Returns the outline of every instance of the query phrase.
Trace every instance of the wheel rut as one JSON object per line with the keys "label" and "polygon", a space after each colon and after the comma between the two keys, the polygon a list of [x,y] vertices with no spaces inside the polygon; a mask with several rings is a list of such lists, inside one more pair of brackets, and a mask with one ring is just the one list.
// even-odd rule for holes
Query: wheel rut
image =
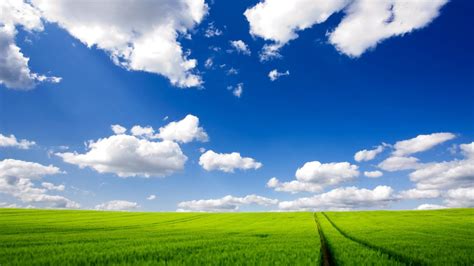
{"label": "wheel rut", "polygon": [[325,266],[329,266],[334,265],[330,251],[327,245],[327,243],[324,234],[322,230],[318,219],[316,213],[314,213],[314,219],[316,223],[318,232],[319,233],[321,249],[321,257],[322,257],[321,261],[321,265]]}
{"label": "wheel rut", "polygon": [[[427,264],[420,261],[416,261],[412,259],[399,254],[393,252],[384,248],[380,247],[364,241],[360,240],[349,235],[342,230],[323,212],[320,213],[328,220],[328,221],[342,236],[367,248],[384,254],[388,256],[390,259],[403,263],[403,264],[417,266],[425,265]],[[315,216],[316,218],[316,213]]]}

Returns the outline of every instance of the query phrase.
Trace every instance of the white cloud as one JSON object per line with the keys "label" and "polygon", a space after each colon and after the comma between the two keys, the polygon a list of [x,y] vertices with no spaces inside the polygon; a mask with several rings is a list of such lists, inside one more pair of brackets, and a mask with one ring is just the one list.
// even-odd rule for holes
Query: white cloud
{"label": "white cloud", "polygon": [[354,160],[358,162],[364,161],[368,161],[372,160],[379,154],[384,150],[385,145],[379,145],[374,149],[370,150],[366,150],[366,149],[356,152],[354,156]]}
{"label": "white cloud", "polygon": [[157,142],[122,134],[123,135],[115,135],[95,141],[88,142],[88,150],[85,154],[80,154],[76,152],[56,153],[56,155],[62,158],[65,162],[77,165],[82,168],[89,167],[100,173],[113,173],[121,177],[127,177],[142,176],[146,177],[155,176],[166,176],[183,169],[185,163],[187,158],[182,152],[180,147],[177,143],[170,141]]}
{"label": "white cloud", "polygon": [[445,200],[444,203],[449,207],[459,207],[470,208],[474,207],[474,187],[468,187],[466,188],[460,188],[448,190],[445,196]]}
{"label": "white cloud", "polygon": [[403,35],[426,26],[437,17],[442,6],[448,2],[447,0],[414,0],[410,1],[402,0],[382,0],[375,3],[371,0],[296,0],[292,1],[265,0],[248,9],[244,13],[250,25],[250,34],[274,42],[264,46],[261,56],[262,61],[279,55],[278,51],[282,46],[298,37],[297,32],[310,28],[314,25],[323,23],[333,14],[343,10],[345,14],[342,20],[333,32],[328,33],[329,41],[339,51],[351,57],[358,57],[368,49],[372,48],[382,41],[390,37]]}
{"label": "white cloud", "polygon": [[403,191],[402,191],[397,195],[402,199],[424,199],[437,198],[441,195],[440,191],[436,190],[424,190],[418,189],[414,188],[416,189],[411,189]]}
{"label": "white cloud", "polygon": [[152,194],[150,195],[145,199],[150,200],[155,200],[156,199],[156,195]]}
{"label": "white cloud", "polygon": [[229,195],[218,199],[196,200],[181,202],[178,205],[178,211],[188,211],[211,212],[221,212],[238,211],[242,205],[247,205],[254,204],[264,206],[274,205],[278,203],[278,200],[264,197],[256,195],[248,195],[244,197],[236,197]]}
{"label": "white cloud", "polygon": [[240,72],[238,70],[232,67],[228,69],[226,73],[228,75],[236,75]]}
{"label": "white cloud", "polygon": [[241,40],[232,40],[234,41],[230,41],[231,46],[239,53],[241,53],[245,55],[250,55],[251,53],[251,52],[247,44]]}
{"label": "white cloud", "polygon": [[433,204],[423,204],[419,205],[416,209],[417,210],[431,210],[442,209],[446,208],[445,206]]}
{"label": "white cloud", "polygon": [[186,36],[189,30],[202,21],[203,17],[207,14],[208,8],[203,0],[170,0],[148,1],[117,0],[105,3],[98,1],[86,1],[60,0],[52,2],[48,0],[33,0],[32,3],[41,11],[44,18],[50,22],[56,23],[89,47],[96,47],[107,52],[115,64],[130,70],[143,71],[160,74],[168,78],[173,85],[180,87],[193,87],[202,84],[201,77],[192,72],[197,64],[196,59],[188,59],[177,39],[179,35]]}
{"label": "white cloud", "polygon": [[372,190],[368,189],[360,189],[356,187],[338,188],[332,190],[328,192],[310,197],[301,198],[291,201],[283,201],[279,203],[279,208],[283,210],[323,210],[327,209],[342,210],[362,208],[382,207],[395,200],[393,189],[387,186],[378,186]]}
{"label": "white cloud", "polygon": [[439,11],[443,5],[447,3],[447,0],[385,0],[381,1],[363,0],[354,0],[349,7],[345,9],[345,16],[335,30],[329,34],[329,42],[335,46],[337,50],[351,57],[357,57],[364,53],[368,49],[373,48],[379,43],[388,38],[396,36],[401,36],[426,26],[439,15]]}
{"label": "white cloud", "polygon": [[17,140],[17,138],[13,135],[8,136],[0,134],[0,147],[13,147],[21,149],[28,149],[36,144],[34,141],[29,141],[25,139]]}
{"label": "white cloud", "polygon": [[442,143],[452,139],[456,137],[453,133],[434,133],[427,135],[418,135],[417,137],[410,139],[396,142],[394,145],[394,149],[393,155],[401,157],[428,150]]}
{"label": "white cloud", "polygon": [[407,170],[416,169],[420,167],[422,165],[417,158],[413,157],[403,157],[393,156],[386,159],[380,163],[379,162],[378,167],[386,171],[390,171],[391,172],[396,171]]}
{"label": "white cloud", "polygon": [[127,130],[126,128],[120,125],[116,124],[117,125],[111,125],[111,128],[114,133],[115,134],[119,135],[121,134],[125,134]]}
{"label": "white cloud", "polygon": [[155,136],[164,140],[175,141],[182,143],[187,143],[195,140],[204,142],[208,141],[208,136],[204,129],[199,126],[199,118],[193,115],[188,114],[185,118],[179,121],[171,122],[167,125],[159,129],[159,133]]}
{"label": "white cloud", "polygon": [[320,192],[323,188],[321,185],[313,183],[303,182],[296,180],[295,180],[288,182],[280,182],[276,177],[272,177],[267,183],[267,187],[276,189],[274,190],[276,191],[293,193],[304,192]]}
{"label": "white cloud", "polygon": [[152,137],[154,133],[154,129],[152,127],[148,126],[144,127],[137,125],[136,125],[132,127],[131,131],[132,135],[137,136]]}
{"label": "white cloud", "polygon": [[116,211],[124,211],[136,209],[140,207],[139,203],[122,200],[113,200],[111,201],[106,202],[96,205],[95,208],[97,210]]}
{"label": "white cloud", "polygon": [[474,178],[474,143],[462,144],[459,146],[462,152],[466,157],[462,160],[458,160],[456,159],[451,161],[427,163],[423,165],[409,175],[411,180],[417,184],[417,188],[424,189],[429,189],[450,188],[468,186],[472,185]]}
{"label": "white cloud", "polygon": [[213,58],[209,57],[211,58],[207,58],[204,65],[205,67],[205,68],[209,69],[213,67],[214,61],[213,63]]}
{"label": "white cloud", "polygon": [[239,98],[240,98],[243,92],[243,90],[244,84],[242,83],[238,83],[235,87],[229,86],[228,89],[231,90],[232,90],[233,95]]}
{"label": "white cloud", "polygon": [[315,183],[322,185],[333,185],[338,184],[342,182],[349,181],[358,176],[359,176],[358,166],[345,162],[321,163],[318,161],[306,162],[302,167],[297,169],[295,176],[299,181]]}
{"label": "white cloud", "polygon": [[15,38],[17,33],[16,26],[20,27],[29,32],[39,32],[43,30],[40,13],[28,3],[22,1],[8,0],[0,1],[0,83],[11,89],[16,89],[25,90],[32,89],[38,82],[50,82],[57,83],[62,79],[58,77],[49,77],[32,72],[28,66],[29,58],[25,56],[15,42]]}
{"label": "white cloud", "polygon": [[377,178],[383,176],[383,173],[381,171],[375,170],[377,171],[364,171],[364,176],[371,178]]}
{"label": "white cloud", "polygon": [[274,69],[269,72],[268,76],[271,81],[274,81],[283,76],[289,76],[290,74],[289,70],[287,70],[284,72],[278,72],[278,70],[276,69]]}
{"label": "white cloud", "polygon": [[311,27],[315,24],[323,23],[332,14],[340,10],[346,6],[349,0],[296,0],[290,1],[268,0],[264,0],[251,8],[247,9],[244,14],[250,25],[250,32],[253,36],[257,36],[270,41],[274,41],[273,45],[267,46],[266,50],[268,50],[272,53],[264,52],[262,59],[269,58],[268,54],[278,54],[278,50],[286,43],[298,37],[297,32]]}
{"label": "white cloud", "polygon": [[210,38],[219,36],[223,34],[222,30],[218,29],[214,24],[214,22],[210,22],[208,25],[207,29],[205,31],[205,37]]}
{"label": "white cloud", "polygon": [[233,173],[235,169],[247,170],[250,169],[258,169],[263,166],[262,163],[258,162],[254,159],[249,157],[241,157],[240,153],[235,152],[224,154],[226,153],[217,153],[211,150],[208,150],[200,156],[199,163],[205,170],[210,171],[214,170],[218,170],[229,173]]}
{"label": "white cloud", "polygon": [[16,198],[23,202],[38,205],[43,207],[62,208],[80,208],[79,204],[69,199],[62,196],[47,194],[47,189],[36,187],[32,181],[41,179],[44,175],[52,175],[61,173],[60,169],[51,165],[47,166],[36,163],[10,159],[6,159],[0,162],[0,192]]}
{"label": "white cloud", "polygon": [[43,182],[42,181],[41,186],[48,190],[64,191],[65,190],[65,186],[61,184],[62,185],[55,185],[52,183],[47,182]]}

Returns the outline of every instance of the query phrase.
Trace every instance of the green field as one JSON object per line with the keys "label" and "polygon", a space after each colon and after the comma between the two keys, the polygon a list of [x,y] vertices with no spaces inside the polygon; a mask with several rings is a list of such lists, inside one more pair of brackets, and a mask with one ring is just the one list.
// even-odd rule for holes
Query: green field
{"label": "green field", "polygon": [[434,211],[399,211],[299,213],[243,213],[221,214],[193,213],[151,213],[5,209],[0,209],[0,265],[63,265],[116,264],[227,265],[319,265],[328,262],[334,265],[474,265],[474,209],[458,209]]}

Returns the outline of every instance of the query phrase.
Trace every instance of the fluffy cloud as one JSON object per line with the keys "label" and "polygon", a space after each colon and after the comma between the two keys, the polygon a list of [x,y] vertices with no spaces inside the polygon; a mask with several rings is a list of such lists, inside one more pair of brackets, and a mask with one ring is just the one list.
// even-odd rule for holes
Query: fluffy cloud
{"label": "fluffy cloud", "polygon": [[190,87],[199,86],[202,82],[200,77],[192,72],[198,62],[193,59],[188,59],[177,39],[180,34],[184,35],[197,24],[199,24],[207,13],[208,7],[203,0],[169,0],[147,1],[117,0],[105,3],[98,1],[86,1],[60,0],[52,2],[48,0],[32,0],[33,5],[39,9],[46,20],[56,23],[89,47],[96,47],[107,52],[115,64],[130,70],[143,71],[160,74],[168,78],[173,85],[180,87]]}
{"label": "fluffy cloud", "polygon": [[126,128],[120,125],[116,124],[117,125],[111,125],[111,128],[114,133],[115,134],[119,135],[121,134],[125,134],[127,130]]}
{"label": "fluffy cloud", "polygon": [[262,163],[258,162],[254,159],[249,157],[241,157],[240,153],[234,152],[226,154],[224,153],[217,153],[211,150],[208,150],[200,156],[199,163],[205,170],[210,171],[215,170],[219,170],[224,172],[231,173],[236,169],[246,170],[251,169],[258,169],[262,167]]}
{"label": "fluffy cloud", "polygon": [[265,0],[246,10],[244,14],[249,22],[251,34],[273,42],[264,46],[261,59],[265,60],[279,55],[278,51],[282,46],[298,37],[297,32],[324,22],[334,13],[344,10],[345,15],[335,30],[328,34],[329,42],[335,46],[337,50],[351,57],[358,57],[368,49],[374,47],[382,41],[393,36],[400,36],[426,26],[439,15],[439,11],[443,5],[447,3],[447,0],[435,0],[431,1],[421,0],[406,1],[402,0],[385,0],[374,3],[370,0],[299,0],[292,1]]}
{"label": "fluffy cloud", "polygon": [[48,190],[64,191],[65,190],[65,186],[61,184],[62,185],[55,185],[52,183],[47,182],[43,182],[42,181],[41,186]]}
{"label": "fluffy cloud", "polygon": [[164,140],[175,141],[182,143],[187,143],[195,140],[204,142],[208,141],[208,136],[204,129],[199,126],[199,118],[193,115],[188,114],[185,118],[179,121],[171,122],[167,126],[159,128],[159,133],[155,136]]}
{"label": "fluffy cloud", "polygon": [[242,83],[238,83],[235,87],[229,86],[228,85],[227,89],[232,91],[232,94],[238,98],[240,98],[243,92],[243,90],[244,84]]}
{"label": "fluffy cloud", "polygon": [[417,158],[413,157],[403,157],[393,156],[386,159],[380,163],[379,162],[378,167],[386,171],[390,171],[391,172],[395,171],[408,170],[420,168],[421,164]]}
{"label": "fluffy cloud", "polygon": [[178,211],[188,211],[211,212],[221,212],[238,211],[240,206],[245,205],[255,204],[259,205],[264,206],[274,205],[278,203],[278,200],[264,197],[256,195],[248,195],[244,197],[235,197],[228,195],[224,197],[219,199],[195,200],[182,202],[178,204]]}
{"label": "fluffy cloud", "polygon": [[376,171],[378,170],[374,171],[364,171],[364,176],[371,178],[377,178],[382,176],[384,174],[380,171]]}
{"label": "fluffy cloud", "polygon": [[278,72],[278,70],[276,69],[274,69],[269,72],[268,76],[271,81],[274,81],[283,76],[289,76],[290,74],[289,70],[287,70],[284,72]]}
{"label": "fluffy cloud", "polygon": [[136,125],[132,127],[131,131],[132,135],[137,136],[152,137],[154,133],[154,129],[152,127],[148,126],[144,127],[137,125]]}
{"label": "fluffy cloud", "polygon": [[461,160],[456,160],[441,162],[427,163],[422,165],[415,171],[409,174],[410,180],[416,183],[417,188],[422,189],[433,189],[448,188],[470,186],[474,179],[474,141],[473,143],[458,145],[465,156],[465,159]]}
{"label": "fluffy cloud", "polygon": [[123,211],[136,209],[140,207],[139,203],[122,200],[113,200],[111,201],[106,202],[96,205],[95,208],[97,210],[118,211]]}
{"label": "fluffy cloud", "polygon": [[[257,36],[270,41],[274,41],[273,45],[267,47],[272,53],[276,53],[279,48],[288,42],[298,37],[297,32],[311,27],[315,24],[323,23],[332,14],[340,10],[346,6],[349,0],[334,0],[330,1],[326,0],[296,0],[292,1],[264,0],[251,8],[247,9],[244,14],[250,25],[250,32],[253,36]],[[270,53],[264,51],[267,56]]]}
{"label": "fluffy cloud", "polygon": [[251,53],[251,52],[247,44],[241,40],[232,40],[234,41],[230,41],[231,46],[239,53],[241,53],[245,55],[250,55]]}
{"label": "fluffy cloud", "polygon": [[366,149],[356,152],[354,156],[354,160],[358,162],[367,161],[373,160],[376,156],[384,150],[385,145],[379,145],[374,149],[370,150],[366,150]]}
{"label": "fluffy cloud", "polygon": [[387,186],[378,186],[372,190],[368,189],[360,189],[356,187],[338,188],[332,190],[328,192],[310,197],[301,198],[291,201],[283,201],[279,203],[279,208],[283,210],[323,210],[328,209],[341,210],[362,208],[366,208],[386,206],[389,203],[395,200],[395,197],[392,188]]}
{"label": "fluffy cloud", "polygon": [[448,190],[448,191],[445,196],[445,200],[444,203],[449,207],[467,207],[471,208],[474,207],[474,187],[470,187],[466,188],[460,188]]}
{"label": "fluffy cloud", "polygon": [[357,57],[364,53],[368,48],[373,48],[379,43],[384,40],[394,36],[401,36],[426,26],[439,15],[439,11],[443,5],[447,3],[447,0],[385,0],[381,1],[363,0],[354,0],[349,7],[345,9],[345,16],[335,30],[329,34],[329,42],[335,46],[337,50],[352,57]]}
{"label": "fluffy cloud", "polygon": [[88,143],[88,152],[81,154],[76,152],[56,153],[56,155],[62,158],[65,162],[77,165],[82,168],[89,167],[100,173],[113,173],[121,177],[127,177],[142,176],[146,177],[155,176],[166,176],[183,169],[187,157],[182,153],[181,149],[177,143],[170,141],[157,142],[122,134],[123,135],[114,135],[107,138],[100,139],[94,142],[92,141]]}
{"label": "fluffy cloud", "polygon": [[19,26],[29,32],[38,32],[43,30],[43,26],[39,12],[31,5],[22,1],[8,0],[0,1],[0,83],[11,89],[19,89],[24,90],[31,89],[39,82],[47,81],[55,83],[59,82],[62,78],[54,77],[49,77],[31,72],[28,65],[29,58],[25,57],[15,42],[15,37],[17,32],[15,27]]}
{"label": "fluffy cloud", "polygon": [[0,147],[13,147],[21,149],[28,149],[36,144],[34,141],[29,141],[25,139],[17,140],[17,138],[13,135],[7,136],[0,134]]}
{"label": "fluffy cloud", "polygon": [[304,192],[320,192],[323,188],[321,185],[312,183],[297,181],[299,180],[295,180],[288,182],[280,182],[276,177],[272,177],[267,183],[267,187],[276,189],[274,190],[276,191],[293,193]]}
{"label": "fluffy cloud", "polygon": [[62,196],[56,195],[50,195],[46,193],[48,189],[36,187],[32,181],[40,179],[46,175],[52,175],[61,173],[60,169],[51,165],[47,166],[36,163],[10,159],[6,159],[0,162],[0,192],[16,198],[25,203],[36,204],[43,207],[64,208],[80,208],[79,204]]}
{"label": "fluffy cloud", "polygon": [[214,24],[214,22],[210,22],[208,25],[207,29],[205,31],[205,37],[210,38],[222,35],[223,34],[222,30],[218,29]]}
{"label": "fluffy cloud", "polygon": [[152,194],[148,196],[147,199],[148,200],[155,200],[156,199],[156,195]]}
{"label": "fluffy cloud", "polygon": [[295,175],[298,181],[316,183],[322,185],[334,185],[343,182],[351,180],[359,175],[358,166],[351,164],[347,162],[325,163],[321,163],[318,161],[306,162],[302,167],[297,169],[297,170]]}
{"label": "fluffy cloud", "polygon": [[396,142],[394,145],[394,149],[393,155],[401,157],[428,150],[442,143],[452,139],[456,137],[453,133],[434,133],[427,135],[418,135],[417,137],[410,139]]}
{"label": "fluffy cloud", "polygon": [[418,189],[414,188],[416,189],[411,189],[403,191],[401,191],[398,195],[399,198],[404,199],[422,199],[437,198],[441,195],[440,191],[436,190],[422,190]]}
{"label": "fluffy cloud", "polygon": [[417,210],[431,210],[442,209],[446,208],[445,206],[433,204],[423,204],[419,205],[416,209]]}

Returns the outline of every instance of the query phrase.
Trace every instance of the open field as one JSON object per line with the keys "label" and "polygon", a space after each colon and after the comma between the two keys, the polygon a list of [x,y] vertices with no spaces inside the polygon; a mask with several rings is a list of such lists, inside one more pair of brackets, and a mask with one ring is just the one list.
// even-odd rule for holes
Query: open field
{"label": "open field", "polygon": [[218,264],[222,265],[235,264],[288,264],[313,265],[319,262],[320,243],[312,213],[251,213],[229,214],[179,213],[140,213],[118,212],[24,210],[0,209],[0,265],[21,264],[51,264],[55,265],[76,264],[163,264]]}
{"label": "open field", "polygon": [[[474,209],[459,209],[432,211],[399,211],[291,213],[242,213],[220,214],[194,213],[156,213],[75,211],[0,209],[0,265],[12,265],[51,264],[56,265],[79,264],[163,264],[262,265],[318,265],[327,262],[333,265],[474,265]],[[322,232],[323,242],[318,232]]]}

